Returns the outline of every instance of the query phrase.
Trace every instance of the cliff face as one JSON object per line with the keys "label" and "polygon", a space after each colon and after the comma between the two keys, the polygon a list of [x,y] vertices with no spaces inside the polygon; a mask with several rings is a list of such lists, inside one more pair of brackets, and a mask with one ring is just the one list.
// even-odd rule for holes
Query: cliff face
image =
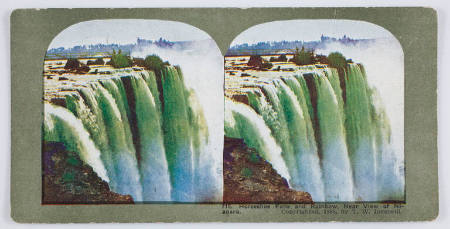
{"label": "cliff face", "polygon": [[309,193],[295,190],[289,188],[287,181],[283,178],[273,169],[272,165],[259,156],[255,150],[246,146],[242,139],[238,139],[225,137],[224,148],[224,194],[223,201],[226,203],[313,203],[312,199]]}
{"label": "cliff face", "polygon": [[77,153],[67,151],[62,143],[52,142],[43,142],[42,149],[43,182],[42,199],[42,204],[132,204],[134,199],[129,195],[121,195],[110,191],[108,184],[100,178],[97,175],[90,166],[81,161]]}

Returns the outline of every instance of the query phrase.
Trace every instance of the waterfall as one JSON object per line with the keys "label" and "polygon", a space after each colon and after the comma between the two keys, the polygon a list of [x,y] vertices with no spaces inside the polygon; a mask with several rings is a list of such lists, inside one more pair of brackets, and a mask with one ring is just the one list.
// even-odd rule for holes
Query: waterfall
{"label": "waterfall", "polygon": [[46,102],[44,110],[45,116],[43,131],[45,141],[56,141],[64,143],[68,150],[79,153],[82,160],[93,168],[99,177],[108,182],[112,191],[122,194],[131,195],[136,202],[159,201],[191,202],[198,201],[207,202],[220,201],[222,197],[222,174],[217,173],[217,159],[209,149],[208,127],[201,106],[198,102],[196,92],[186,87],[180,67],[166,66],[162,72],[156,74],[152,71],[116,71],[110,76],[91,80],[80,86],[66,87],[62,93],[65,101],[65,106],[57,106]]}
{"label": "waterfall", "polygon": [[[305,99],[306,91],[301,86],[299,81],[295,78],[285,78],[283,79],[294,94],[290,94],[291,102],[293,104],[297,104],[302,108],[298,108],[299,113],[297,116],[301,118],[298,123],[291,123],[291,128],[295,126],[301,130],[293,134],[292,139],[297,143],[297,162],[299,169],[298,173],[299,177],[302,177],[299,189],[308,190],[314,200],[319,202],[325,200],[324,186],[322,180],[322,172],[320,166],[320,161],[317,149],[317,145],[315,140],[313,127],[310,114],[308,110],[309,109],[307,101]],[[289,91],[287,88],[283,90]]]}
{"label": "waterfall", "polygon": [[169,193],[170,195],[171,188],[170,181],[161,128],[160,111],[150,90],[143,78],[135,75],[130,76],[132,77],[127,77],[130,81],[134,96],[135,123],[139,139],[140,174],[143,186],[145,201],[166,201],[171,199]]}
{"label": "waterfall", "polygon": [[237,103],[226,98],[225,105],[225,135],[236,138],[243,138],[248,145],[256,149],[261,155],[265,159],[270,162],[278,173],[289,181],[290,179],[289,173],[285,162],[282,157],[282,151],[271,135],[271,131],[265,124],[261,116],[260,116],[250,108],[241,103]]}
{"label": "waterfall", "polygon": [[[310,193],[314,201],[360,201],[403,200],[404,180],[401,170],[401,164],[394,151],[389,120],[375,88],[369,87],[363,66],[359,64],[348,64],[346,68],[338,69],[326,67],[322,68],[311,66],[300,68],[293,74],[273,76],[261,76],[259,81],[241,81],[240,85],[245,85],[240,92],[245,94],[248,100],[248,105],[231,99],[226,99],[226,108],[225,132],[226,136],[243,138],[246,143],[260,152],[261,156],[273,164],[278,173],[287,179],[292,188]],[[279,156],[274,158],[267,149],[270,142],[272,152]]]}
{"label": "waterfall", "polygon": [[350,201],[354,200],[353,193],[352,173],[348,156],[347,147],[345,143],[345,130],[342,121],[341,112],[339,108],[338,100],[330,83],[326,77],[320,76],[314,74],[314,80],[317,92],[317,113],[316,113],[320,130],[320,136],[321,148],[323,177],[326,195],[326,199],[332,201]]}
{"label": "waterfall", "polygon": [[185,200],[189,201],[193,197],[189,194],[193,192],[193,174],[194,152],[192,152],[191,143],[191,132],[188,115],[188,105],[186,99],[186,92],[183,86],[181,76],[176,69],[171,68],[165,71],[162,79],[164,104],[163,115],[165,141],[164,141],[169,169],[174,190],[171,198]]}
{"label": "waterfall", "polygon": [[43,127],[44,131],[44,140],[49,141],[58,141],[65,142],[68,150],[79,152],[81,159],[91,166],[101,179],[108,182],[110,181],[100,157],[100,152],[90,138],[89,133],[84,129],[83,125],[73,114],[66,110],[66,109],[49,104],[44,104],[44,108],[46,112],[44,116],[44,123]]}
{"label": "waterfall", "polygon": [[368,200],[376,200],[376,185],[375,187],[376,174],[375,146],[370,108],[371,101],[369,101],[368,90],[368,86],[365,77],[357,65],[349,65],[346,80],[346,121],[347,141],[354,174],[354,180],[356,188],[356,196],[361,199]]}
{"label": "waterfall", "polygon": [[374,131],[376,151],[376,157],[375,159],[377,164],[376,171],[377,194],[379,199],[398,200],[403,198],[404,189],[403,168],[401,165],[403,163],[397,158],[392,145],[393,141],[390,127],[390,123],[377,90],[371,89],[369,94],[372,102],[371,109],[372,119],[380,121],[374,123]]}

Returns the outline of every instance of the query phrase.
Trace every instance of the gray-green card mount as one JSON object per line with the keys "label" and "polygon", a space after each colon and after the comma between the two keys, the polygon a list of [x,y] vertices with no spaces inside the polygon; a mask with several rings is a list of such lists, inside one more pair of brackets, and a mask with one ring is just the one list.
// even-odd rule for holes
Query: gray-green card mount
{"label": "gray-green card mount", "polygon": [[435,219],[438,214],[437,106],[436,101],[437,66],[437,16],[432,8],[249,8],[79,9],[18,9],[11,14],[11,137],[11,216],[15,221],[23,223],[150,222],[286,222],[331,221],[422,221]]}

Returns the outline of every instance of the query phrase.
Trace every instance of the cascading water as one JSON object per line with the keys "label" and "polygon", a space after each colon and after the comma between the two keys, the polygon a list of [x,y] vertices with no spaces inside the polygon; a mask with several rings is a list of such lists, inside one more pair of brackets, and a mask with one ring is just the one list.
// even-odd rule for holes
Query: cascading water
{"label": "cascading water", "polygon": [[98,176],[109,183],[110,179],[100,158],[101,153],[90,138],[88,133],[81,122],[71,113],[66,109],[49,104],[45,104],[44,108],[46,112],[44,118],[44,123],[43,128],[46,140],[49,141],[65,142],[67,149],[74,151],[79,152],[81,159],[91,166]]}
{"label": "cascading water", "polygon": [[249,146],[257,149],[261,156],[273,164],[274,167],[285,179],[290,180],[289,173],[286,164],[281,155],[282,151],[281,149],[271,135],[270,129],[266,126],[262,117],[255,112],[251,108],[240,103],[236,103],[226,98],[225,105],[226,114],[225,117],[225,132],[227,136],[238,138],[244,138]]}
{"label": "cascading water", "polygon": [[320,131],[320,135],[318,140],[321,144],[320,152],[322,156],[322,165],[323,177],[327,200],[336,201],[350,201],[354,199],[353,194],[352,174],[348,157],[347,147],[345,143],[345,133],[344,126],[342,122],[341,112],[339,108],[338,101],[332,87],[327,78],[314,74],[313,77],[314,82],[317,92],[317,110],[316,114]]}
{"label": "cascading water", "polygon": [[[261,75],[258,81],[241,80],[241,92],[245,93],[248,99],[248,105],[227,98],[225,129],[226,136],[243,138],[248,145],[258,150],[263,158],[270,162],[279,173],[288,180],[292,188],[309,192],[315,202],[330,201],[378,201],[382,200],[403,201],[404,183],[398,160],[392,146],[389,121],[375,89],[369,87],[363,67],[358,64],[348,64],[345,69],[319,68],[312,66],[300,67],[296,73],[285,76],[273,76]],[[271,155],[266,144],[270,144],[272,149],[276,156]]]}
{"label": "cascading water", "polygon": [[220,201],[222,194],[222,178],[215,172],[217,162],[208,150],[208,127],[197,99],[195,92],[186,88],[180,68],[167,66],[157,75],[152,71],[117,71],[111,76],[92,80],[80,86],[64,88],[65,106],[58,106],[45,102],[45,118],[43,127],[44,141],[55,141],[64,143],[68,150],[79,153],[81,158],[104,180],[108,182],[111,190],[118,193],[131,195],[136,202],[149,201],[205,202]]}

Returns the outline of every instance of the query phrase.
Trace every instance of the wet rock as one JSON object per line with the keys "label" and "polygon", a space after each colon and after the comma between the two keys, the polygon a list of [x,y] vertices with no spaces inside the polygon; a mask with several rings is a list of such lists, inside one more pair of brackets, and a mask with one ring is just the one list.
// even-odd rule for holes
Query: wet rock
{"label": "wet rock", "polygon": [[232,96],[232,99],[238,102],[245,103],[243,104],[249,105],[249,102],[248,97],[249,96],[245,95],[236,94]]}
{"label": "wet rock", "polygon": [[224,172],[224,194],[223,201],[226,203],[313,203],[312,199],[309,193],[301,191],[297,191],[289,188],[287,181],[278,174],[273,168],[271,164],[259,156],[258,152],[251,148],[247,147],[242,139],[231,138],[225,137],[224,148],[223,168]]}
{"label": "wet rock", "polygon": [[55,98],[51,98],[50,102],[55,105],[59,106],[66,107],[67,103],[66,105],[66,99],[62,97],[53,97]]}
{"label": "wet rock", "polygon": [[42,201],[43,204],[132,204],[134,199],[129,195],[121,195],[114,192],[110,191],[108,183],[99,178],[92,168],[81,160],[77,153],[73,152],[67,151],[64,144],[56,142],[43,142],[42,147],[42,164],[43,168]]}

